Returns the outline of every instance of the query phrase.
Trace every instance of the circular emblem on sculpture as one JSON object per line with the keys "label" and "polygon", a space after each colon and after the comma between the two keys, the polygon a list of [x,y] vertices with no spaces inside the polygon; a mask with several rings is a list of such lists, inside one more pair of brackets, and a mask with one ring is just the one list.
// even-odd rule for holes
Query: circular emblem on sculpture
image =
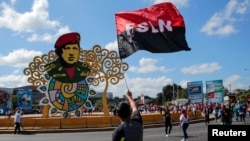
{"label": "circular emblem on sculpture", "polygon": [[57,79],[52,78],[48,83],[47,88],[48,97],[51,104],[52,105],[57,109],[61,111],[69,112],[74,111],[82,107],[88,99],[89,89],[89,87],[86,81],[84,80],[74,83],[66,83],[55,80]]}

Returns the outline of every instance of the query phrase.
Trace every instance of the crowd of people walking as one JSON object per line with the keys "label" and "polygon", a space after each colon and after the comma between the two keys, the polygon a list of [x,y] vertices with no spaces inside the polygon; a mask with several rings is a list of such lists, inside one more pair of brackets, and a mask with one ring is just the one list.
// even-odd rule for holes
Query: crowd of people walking
{"label": "crowd of people walking", "polygon": [[224,125],[231,125],[233,121],[235,122],[239,122],[239,124],[245,124],[245,118],[249,117],[250,119],[250,103],[237,102],[237,103],[226,104],[222,103],[223,104],[215,103],[207,103],[201,104],[197,103],[193,104],[182,104],[176,105],[166,106],[162,108],[161,109],[164,114],[164,118],[165,130],[166,137],[168,137],[171,135],[172,127],[172,122],[171,113],[180,113],[179,121],[180,129],[182,130],[183,134],[183,139],[180,141],[188,141],[188,134],[187,130],[189,127],[189,121],[190,117],[188,116],[187,112],[192,112],[193,114],[193,119],[197,118],[197,111],[201,111],[199,112],[202,113],[204,117],[205,125],[209,125],[213,119],[215,123],[220,122],[219,124]]}

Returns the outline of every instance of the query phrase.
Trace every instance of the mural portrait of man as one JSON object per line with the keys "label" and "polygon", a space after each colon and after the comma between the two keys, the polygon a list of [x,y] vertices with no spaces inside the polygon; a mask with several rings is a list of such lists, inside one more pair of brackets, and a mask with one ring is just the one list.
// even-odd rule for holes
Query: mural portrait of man
{"label": "mural portrait of man", "polygon": [[[50,102],[52,107],[54,107],[60,111],[66,112],[80,111],[79,109],[83,106],[91,107],[93,105],[88,101],[89,91],[89,85],[88,87],[89,82],[87,78],[89,78],[89,74],[91,70],[88,64],[84,63],[79,60],[81,54],[80,41],[80,34],[76,32],[70,32],[72,33],[67,33],[60,36],[56,41],[54,46],[57,57],[56,59],[44,65],[44,69],[52,79],[48,80],[47,88],[48,98]],[[65,117],[68,117],[69,114],[66,114]],[[76,115],[80,117],[80,114]]]}
{"label": "mural portrait of man", "polygon": [[57,40],[54,47],[55,47],[55,51],[58,57],[55,61],[45,65],[45,70],[50,76],[54,78],[58,81],[68,83],[73,83],[78,82],[84,79],[88,76],[90,70],[87,64],[78,61],[80,53],[80,34],[76,32],[71,32],[73,33],[67,33],[60,36]]}

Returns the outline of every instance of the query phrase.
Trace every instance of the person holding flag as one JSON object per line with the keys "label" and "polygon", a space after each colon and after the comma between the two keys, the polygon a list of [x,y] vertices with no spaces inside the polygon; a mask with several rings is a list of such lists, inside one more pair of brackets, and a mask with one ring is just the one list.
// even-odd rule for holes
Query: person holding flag
{"label": "person holding flag", "polygon": [[137,108],[137,107],[132,97],[132,93],[128,90],[126,94],[126,96],[128,100],[129,103],[125,102],[120,102],[117,108],[116,115],[119,119],[120,119],[121,123],[113,132],[112,137],[112,141],[143,141],[143,123],[141,115]]}

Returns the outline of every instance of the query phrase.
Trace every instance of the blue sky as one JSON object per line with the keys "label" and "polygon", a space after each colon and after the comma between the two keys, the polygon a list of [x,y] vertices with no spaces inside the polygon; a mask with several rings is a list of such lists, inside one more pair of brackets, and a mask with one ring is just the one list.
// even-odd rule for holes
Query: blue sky
{"label": "blue sky", "polygon": [[[250,50],[249,46],[250,20],[250,0],[148,0],[128,0],[124,1],[112,0],[25,0],[2,0],[0,3],[0,65],[0,87],[5,87],[10,88],[28,85],[27,78],[23,73],[24,68],[27,68],[29,63],[33,60],[34,56],[39,56],[45,54],[54,49],[54,43],[57,38],[64,33],[74,31],[81,33],[81,47],[84,49],[90,49],[97,44],[104,48],[112,50],[117,50],[116,32],[115,25],[115,13],[130,10],[136,10],[147,7],[160,2],[174,2],[185,21],[186,29],[186,39],[189,46],[192,50],[187,52],[183,51],[172,53],[161,53],[155,54],[145,51],[138,51],[122,61],[129,63],[129,69],[126,73],[126,81],[129,89],[133,92],[136,97],[142,94],[154,97],[161,91],[164,85],[175,83],[185,88],[187,87],[187,82],[198,81],[203,81],[204,87],[207,80],[223,80],[224,87],[232,90],[239,89],[249,89],[250,83]],[[123,96],[126,90],[126,82],[123,80],[116,85],[110,86],[108,91],[113,92],[114,96]],[[102,87],[94,88],[98,91],[102,91]]]}

